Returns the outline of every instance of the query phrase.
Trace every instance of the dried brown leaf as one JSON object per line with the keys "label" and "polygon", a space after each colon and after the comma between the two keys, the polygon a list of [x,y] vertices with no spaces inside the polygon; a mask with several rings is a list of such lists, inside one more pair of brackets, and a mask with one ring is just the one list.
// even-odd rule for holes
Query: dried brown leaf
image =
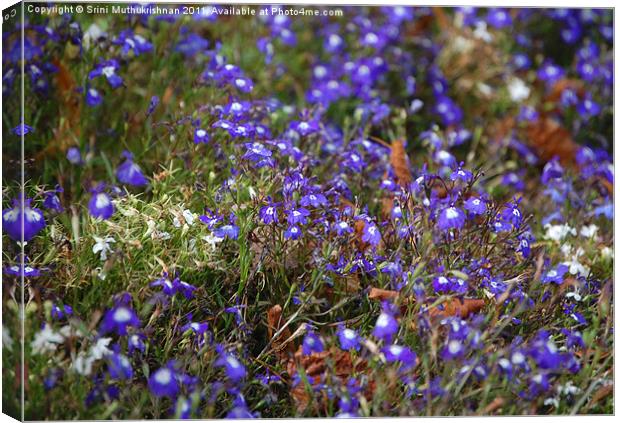
{"label": "dried brown leaf", "polygon": [[572,138],[570,132],[561,126],[558,122],[551,118],[542,116],[541,118],[527,126],[526,131],[530,144],[535,150],[537,155],[544,161],[549,161],[555,156],[559,156],[560,162],[564,165],[574,165],[575,156],[578,146]]}

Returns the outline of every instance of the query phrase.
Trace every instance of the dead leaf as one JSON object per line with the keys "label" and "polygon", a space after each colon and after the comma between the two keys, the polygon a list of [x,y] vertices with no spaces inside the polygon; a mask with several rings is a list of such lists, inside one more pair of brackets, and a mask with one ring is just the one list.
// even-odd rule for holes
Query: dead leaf
{"label": "dead leaf", "polygon": [[[484,307],[485,303],[484,299],[477,299],[465,298],[467,299],[452,298],[438,306],[430,307],[429,312],[430,316],[434,318],[442,318],[452,316],[459,316],[465,318],[479,311]],[[369,299],[382,301],[398,299],[399,295],[397,291],[386,290],[372,287],[368,295]],[[401,310],[404,314],[407,309],[407,305],[416,301],[413,297],[408,297],[403,299]],[[429,298],[426,303],[433,303],[435,299]]]}
{"label": "dead leaf", "polygon": [[[294,346],[292,343],[284,344],[284,342],[292,336],[290,330],[287,326],[282,332],[272,343],[272,347],[280,361],[288,359],[290,353],[294,353]],[[284,322],[282,318],[282,308],[278,303],[268,310],[267,320],[268,322],[268,331],[269,339],[271,340],[276,332],[283,326]]]}
{"label": "dead leaf", "polygon": [[529,124],[526,129],[526,133],[530,144],[535,150],[537,155],[545,162],[551,160],[554,156],[558,156],[562,165],[574,165],[575,155],[579,147],[572,138],[570,132],[564,128],[555,120],[549,117],[545,117],[541,116],[538,120]]}
{"label": "dead leaf", "polygon": [[613,384],[609,384],[603,386],[596,391],[587,406],[587,410],[591,408],[596,404],[611,394],[613,394]]}
{"label": "dead leaf", "polygon": [[505,399],[501,397],[497,397],[490,403],[484,408],[481,414],[484,415],[488,415],[492,413],[503,406],[505,403]]}
{"label": "dead leaf", "polygon": [[396,140],[391,143],[390,162],[395,174],[397,182],[402,186],[405,186],[409,184],[414,180],[411,172],[409,160],[402,140]]}

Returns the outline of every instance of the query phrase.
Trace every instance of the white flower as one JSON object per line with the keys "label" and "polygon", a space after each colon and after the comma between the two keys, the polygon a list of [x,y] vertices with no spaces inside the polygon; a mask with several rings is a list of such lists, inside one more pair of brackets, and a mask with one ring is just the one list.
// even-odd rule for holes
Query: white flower
{"label": "white flower", "polygon": [[99,338],[95,344],[96,345],[92,345],[89,352],[91,357],[93,357],[98,360],[102,358],[106,355],[112,354],[112,351],[107,347],[111,341],[111,338]]}
{"label": "white flower", "polygon": [[8,351],[12,351],[13,341],[8,330],[2,324],[2,345],[4,349],[5,347]]}
{"label": "white flower", "polygon": [[592,238],[596,236],[598,229],[598,227],[594,224],[592,224],[588,226],[583,226],[580,231],[580,235],[587,238]]}
{"label": "white flower", "polygon": [[559,403],[558,399],[554,398],[548,398],[544,400],[544,405],[552,405],[557,408],[558,406],[559,408]]}
{"label": "white flower", "polygon": [[613,258],[614,256],[613,248],[612,250],[611,248],[606,246],[601,250],[601,254],[603,258]]}
{"label": "white flower", "polygon": [[254,200],[256,198],[257,194],[253,187],[249,186],[248,189],[249,194],[251,199]]}
{"label": "white flower", "polygon": [[210,235],[203,236],[202,239],[210,245],[211,249],[211,250],[215,250],[216,246],[216,244],[222,242],[224,238],[220,238],[212,234],[208,234]]}
{"label": "white flower", "polygon": [[190,226],[192,226],[194,222],[195,218],[194,214],[189,210],[185,209],[182,213],[186,223]]}
{"label": "white flower", "polygon": [[530,94],[530,90],[521,79],[517,78],[513,78],[508,85],[508,89],[511,99],[516,102],[520,102],[528,98]]}
{"label": "white flower", "polygon": [[480,39],[484,40],[486,42],[491,42],[493,38],[491,34],[487,31],[487,23],[482,20],[475,22],[475,24],[474,37]]}
{"label": "white flower", "polygon": [[110,237],[101,238],[96,236],[93,236],[95,243],[92,249],[93,253],[95,254],[99,253],[101,261],[107,260],[107,256],[108,252],[113,252],[109,245],[111,243],[115,243],[114,238]]}
{"label": "white flower", "polygon": [[86,376],[90,375],[92,371],[92,365],[95,360],[91,357],[86,355],[84,352],[80,352],[73,362],[71,368],[81,375]]}
{"label": "white flower", "polygon": [[50,325],[46,324],[45,325],[42,330],[36,333],[31,345],[33,353],[38,354],[54,351],[56,350],[57,345],[63,343],[64,337],[60,333],[56,332],[52,329]]}
{"label": "white flower", "polygon": [[86,376],[91,374],[93,363],[112,353],[108,346],[112,339],[110,338],[99,338],[94,345],[91,346],[88,353],[81,351],[74,360],[71,366],[71,368],[80,374]]}
{"label": "white flower", "polygon": [[544,226],[546,230],[545,238],[550,239],[557,241],[561,241],[570,234],[576,236],[577,232],[575,228],[573,228],[566,224],[556,225],[547,224]]}

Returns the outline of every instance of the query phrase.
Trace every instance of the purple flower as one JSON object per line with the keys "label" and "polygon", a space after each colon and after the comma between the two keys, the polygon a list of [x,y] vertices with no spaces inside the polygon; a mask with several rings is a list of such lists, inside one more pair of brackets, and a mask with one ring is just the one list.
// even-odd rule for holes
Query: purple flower
{"label": "purple flower", "polygon": [[144,334],[138,333],[134,333],[129,337],[128,342],[128,350],[129,354],[133,354],[134,351],[139,351],[144,353],[146,346],[144,342],[146,338]]}
{"label": "purple flower", "polygon": [[51,317],[56,320],[60,320],[73,314],[73,310],[71,306],[67,305],[62,305],[53,304],[51,310]]}
{"label": "purple flower", "polygon": [[194,136],[193,140],[195,144],[204,143],[208,143],[210,138],[208,133],[204,129],[200,128],[196,128],[194,132]]}
{"label": "purple flower", "polygon": [[253,419],[259,417],[259,413],[251,413],[245,401],[245,400],[240,393],[235,399],[233,403],[233,408],[226,414],[226,419]]}
{"label": "purple flower", "polygon": [[237,239],[239,234],[239,227],[234,224],[230,223],[219,227],[213,230],[213,233],[216,237],[224,239],[224,238]]}
{"label": "purple flower", "polygon": [[108,82],[112,88],[117,88],[123,84],[123,79],[119,76],[116,73],[120,67],[118,61],[114,59],[111,60],[103,61],[96,65],[95,69],[89,72],[89,79],[91,80],[102,75],[105,76]]}
{"label": "purple flower", "polygon": [[86,104],[90,107],[95,107],[99,105],[103,102],[103,98],[99,92],[96,89],[92,88],[88,88],[86,91]]}
{"label": "purple flower", "polygon": [[256,162],[272,156],[272,152],[265,147],[263,143],[259,142],[255,142],[251,143],[244,143],[247,150],[243,157],[245,159],[251,160]]}
{"label": "purple flower", "polygon": [[367,221],[363,229],[362,237],[362,241],[366,242],[375,247],[380,243],[381,239],[381,234],[377,226],[373,223]]}
{"label": "purple flower", "polygon": [[88,205],[89,213],[95,218],[99,218],[105,220],[110,218],[114,213],[115,209],[113,204],[109,195],[103,192],[94,192],[90,200]]}
{"label": "purple flower", "polygon": [[442,350],[440,356],[445,360],[451,360],[461,358],[464,354],[466,350],[462,340],[456,339],[450,339],[447,343]]}
{"label": "purple flower", "polygon": [[123,336],[127,335],[127,327],[133,327],[138,328],[141,324],[139,319],[135,312],[128,305],[119,305],[108,310],[105,314],[100,327],[100,333],[103,334],[114,331],[119,335]]}
{"label": "purple flower", "polygon": [[335,222],[333,226],[333,227],[336,232],[338,236],[342,236],[344,234],[352,233],[353,229],[349,224],[349,223],[343,220],[340,221],[336,222]]}
{"label": "purple flower", "polygon": [[60,200],[57,194],[63,192],[63,190],[60,186],[56,186],[54,190],[46,192],[45,197],[43,204],[44,207],[49,210],[53,210],[59,213],[63,211],[63,208],[60,202]]}
{"label": "purple flower", "polygon": [[394,344],[383,348],[382,351],[388,363],[397,362],[403,363],[403,369],[408,369],[414,367],[416,363],[417,358],[416,354],[412,350],[405,346],[397,345]]}
{"label": "purple flower", "polygon": [[175,48],[175,51],[179,52],[188,57],[192,57],[208,48],[209,44],[208,40],[192,32],[190,32],[185,38],[179,41]]}
{"label": "purple flower", "polygon": [[464,212],[459,208],[451,206],[442,210],[439,215],[438,222],[438,226],[441,230],[446,231],[452,229],[460,229],[464,226],[466,218]]}
{"label": "purple flower", "polygon": [[173,366],[169,363],[166,367],[161,368],[151,374],[148,380],[148,386],[151,393],[157,397],[164,397],[175,398],[179,391],[179,385],[176,372]]}
{"label": "purple flower", "polygon": [[558,266],[549,270],[541,279],[541,283],[545,284],[549,283],[562,284],[564,279],[564,276],[569,269],[567,265],[563,264],[559,264]]}
{"label": "purple flower", "polygon": [[233,79],[232,83],[238,90],[244,93],[248,93],[252,91],[253,89],[253,83],[249,78],[240,76]]}
{"label": "purple flower", "polygon": [[67,150],[66,159],[72,164],[76,165],[80,165],[83,163],[81,155],[79,148],[75,147],[72,147]]}
{"label": "purple flower", "polygon": [[296,208],[286,211],[287,218],[287,222],[291,225],[302,224],[300,225],[306,224],[308,220],[307,217],[311,214],[308,210],[302,207]]}
{"label": "purple flower", "polygon": [[278,223],[278,212],[275,204],[270,203],[267,205],[262,207],[259,211],[259,216],[262,220],[264,224]]}
{"label": "purple flower", "polygon": [[313,353],[319,353],[324,350],[324,346],[322,341],[320,337],[313,331],[309,331],[304,338],[302,345],[302,351],[303,355],[309,355]]}
{"label": "purple flower", "polygon": [[323,194],[319,193],[311,193],[303,196],[300,201],[300,205],[306,207],[308,206],[319,207],[327,204],[327,198]]}
{"label": "purple flower", "polygon": [[373,331],[373,335],[378,338],[383,340],[386,342],[390,342],[394,336],[398,331],[398,323],[394,316],[390,312],[385,306],[375,324]]}
{"label": "purple flower", "polygon": [[119,353],[113,353],[107,356],[108,364],[108,371],[110,378],[114,380],[131,379],[133,376],[133,369],[131,363],[128,358],[124,355]]}
{"label": "purple flower", "polygon": [[123,154],[126,160],[117,168],[116,175],[119,181],[122,183],[134,186],[143,186],[148,184],[148,180],[146,178],[143,174],[139,166],[133,162],[133,155],[126,151]]}
{"label": "purple flower", "polygon": [[472,180],[473,176],[471,172],[459,166],[458,168],[451,173],[450,178],[453,181],[459,180],[459,179],[466,183],[470,182]]}
{"label": "purple flower", "polygon": [[475,197],[470,197],[464,204],[464,208],[471,213],[477,215],[481,215],[485,213],[487,209],[487,206],[485,201],[479,198]]}
{"label": "purple flower", "polygon": [[154,95],[155,96],[152,96],[150,101],[149,104],[146,115],[147,117],[151,115],[155,110],[160,101],[158,96]]}
{"label": "purple flower", "polygon": [[233,355],[222,350],[218,358],[215,362],[215,366],[224,368],[227,377],[233,382],[239,382],[246,377],[246,372],[245,368],[241,362]]}
{"label": "purple flower", "polygon": [[[23,206],[19,200],[13,200],[13,207],[8,209],[4,209],[2,214],[3,230],[14,240],[20,242],[27,242],[39,233],[46,225],[45,219],[41,210],[30,206],[32,199],[25,199]],[[23,233],[22,230],[22,222],[23,224]]]}
{"label": "purple flower", "polygon": [[344,350],[348,350],[352,349],[356,350],[356,351],[360,349],[359,335],[352,329],[346,328],[344,326],[340,326],[338,331],[338,335],[340,344],[340,347]]}
{"label": "purple flower", "polygon": [[12,133],[18,136],[22,136],[28,134],[28,133],[33,132],[33,128],[25,123],[21,123],[21,124],[11,130]]}
{"label": "purple flower", "polygon": [[558,66],[554,64],[550,61],[543,62],[543,64],[539,70],[538,69],[537,75],[540,80],[545,82],[549,85],[553,85],[553,84],[564,76],[564,71]]}
{"label": "purple flower", "polygon": [[493,27],[499,29],[512,25],[512,19],[509,13],[505,9],[501,8],[492,8],[488,11],[487,18],[487,22]]}
{"label": "purple flower", "polygon": [[303,120],[299,121],[294,121],[290,123],[290,128],[298,133],[302,136],[307,136],[314,133],[318,132],[320,128],[319,123],[315,120]]}
{"label": "purple flower", "polygon": [[122,47],[121,51],[123,55],[127,55],[132,49],[136,57],[143,53],[151,52],[153,48],[152,44],[142,36],[138,34],[134,34],[132,30],[128,29],[121,32],[118,37],[113,40],[113,44],[121,45]]}

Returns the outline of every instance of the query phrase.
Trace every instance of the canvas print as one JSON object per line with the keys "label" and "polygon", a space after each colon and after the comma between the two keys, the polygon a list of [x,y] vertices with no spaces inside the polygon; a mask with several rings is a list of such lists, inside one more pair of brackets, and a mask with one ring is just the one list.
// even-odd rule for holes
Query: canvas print
{"label": "canvas print", "polygon": [[613,10],[602,8],[523,8],[500,3],[492,7],[454,7],[187,3],[20,2],[2,11],[2,412],[18,420],[182,419],[613,414],[614,309]]}

